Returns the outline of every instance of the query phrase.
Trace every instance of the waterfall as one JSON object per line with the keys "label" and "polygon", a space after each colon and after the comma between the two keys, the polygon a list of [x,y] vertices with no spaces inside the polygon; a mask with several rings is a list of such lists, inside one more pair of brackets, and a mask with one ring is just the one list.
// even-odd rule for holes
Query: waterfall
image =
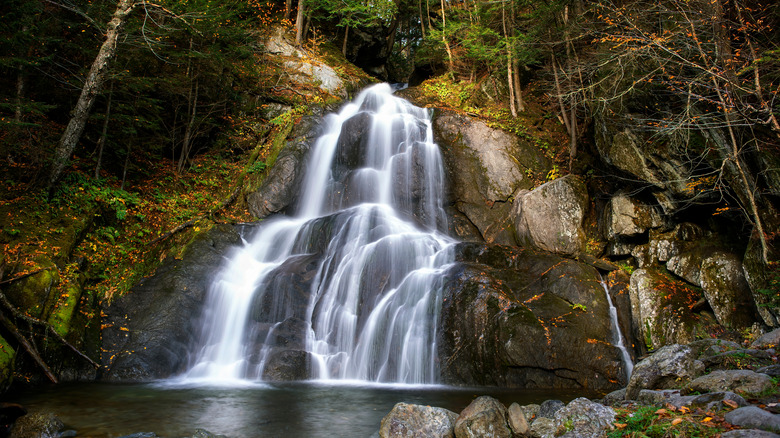
{"label": "waterfall", "polygon": [[633,370],[633,363],[627,349],[626,350],[624,339],[619,324],[617,314],[617,310],[613,303],[609,293],[609,289],[603,278],[600,282],[605,292],[609,308],[610,317],[613,336],[612,344],[620,350],[627,374],[627,382],[630,378]]}
{"label": "waterfall", "polygon": [[311,149],[296,215],[265,220],[230,257],[210,287],[200,344],[185,379],[211,382],[257,380],[291,363],[306,363],[308,378],[411,383],[433,383],[437,381],[436,332],[442,297],[442,274],[453,259],[450,249],[455,242],[441,232],[448,226],[442,203],[444,172],[438,148],[433,141],[429,112],[393,95],[389,84],[372,85],[338,113],[326,116],[323,131]]}

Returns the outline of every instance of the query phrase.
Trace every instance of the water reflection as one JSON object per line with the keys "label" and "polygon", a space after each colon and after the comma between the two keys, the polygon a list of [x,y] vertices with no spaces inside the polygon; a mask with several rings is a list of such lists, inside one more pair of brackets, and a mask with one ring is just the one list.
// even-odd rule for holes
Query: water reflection
{"label": "water reflection", "polygon": [[240,387],[199,387],[164,384],[131,385],[87,384],[65,384],[41,388],[33,393],[5,397],[7,401],[22,403],[30,410],[39,409],[51,410],[82,437],[115,437],[138,432],[155,432],[158,436],[171,437],[191,436],[198,427],[230,437],[368,437],[378,430],[382,418],[399,402],[404,402],[443,407],[460,413],[477,395],[492,395],[508,405],[515,401],[521,404],[537,403],[554,397],[566,401],[585,394],[580,393],[479,388],[464,389],[431,385],[422,386],[374,385],[366,386],[364,382],[334,385],[313,382],[304,383],[262,384]]}

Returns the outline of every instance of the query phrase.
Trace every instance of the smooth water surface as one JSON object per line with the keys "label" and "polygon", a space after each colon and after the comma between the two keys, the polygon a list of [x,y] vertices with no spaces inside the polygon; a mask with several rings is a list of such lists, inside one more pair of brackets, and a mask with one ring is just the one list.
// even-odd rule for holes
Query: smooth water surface
{"label": "smooth water surface", "polygon": [[233,438],[246,437],[368,437],[379,429],[381,420],[397,402],[402,402],[443,407],[459,413],[478,395],[492,395],[508,406],[514,401],[521,404],[538,403],[553,397],[567,402],[583,393],[477,388],[467,389],[437,386],[366,385],[362,383],[333,385],[314,382],[277,384],[259,384],[240,387],[178,387],[161,384],[127,385],[85,383],[60,385],[40,388],[34,392],[5,400],[24,404],[30,411],[41,408],[51,410],[81,437],[115,437],[140,432],[153,432],[162,437],[190,437],[198,427]]}

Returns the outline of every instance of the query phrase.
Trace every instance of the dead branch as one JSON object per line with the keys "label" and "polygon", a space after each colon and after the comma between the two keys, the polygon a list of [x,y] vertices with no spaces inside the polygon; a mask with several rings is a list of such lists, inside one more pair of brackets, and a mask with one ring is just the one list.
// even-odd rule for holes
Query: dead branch
{"label": "dead branch", "polygon": [[9,279],[0,281],[0,285],[3,285],[11,283],[25,278],[36,274],[43,271],[53,269],[53,267],[44,267],[46,268],[41,268]]}
{"label": "dead branch", "polygon": [[11,321],[0,311],[0,322],[17,340],[23,347],[25,351],[29,354],[42,370],[47,377],[54,383],[58,383],[58,380],[50,369],[27,339],[22,335]]}
{"label": "dead branch", "polygon": [[[0,304],[11,312],[14,317],[21,319],[31,324],[44,327],[46,333],[51,333],[56,340],[70,349],[97,369],[100,365],[87,356],[66,340],[47,322],[28,316],[17,309],[7,298],[4,294],[0,293]],[[14,333],[15,337],[18,334]]]}

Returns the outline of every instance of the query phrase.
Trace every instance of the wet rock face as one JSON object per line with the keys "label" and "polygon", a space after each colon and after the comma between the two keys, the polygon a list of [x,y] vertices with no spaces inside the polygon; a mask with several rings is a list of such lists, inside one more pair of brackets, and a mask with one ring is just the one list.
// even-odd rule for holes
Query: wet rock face
{"label": "wet rock face", "polygon": [[320,119],[316,117],[304,117],[291,134],[291,138],[279,153],[274,164],[258,189],[246,196],[248,208],[252,215],[261,219],[275,213],[283,212],[293,205],[299,195],[306,168],[306,156],[311,147],[319,129],[318,123]]}
{"label": "wet rock face", "polygon": [[533,184],[526,175],[545,175],[551,166],[549,159],[536,148],[523,142],[518,138],[501,130],[489,127],[485,123],[448,110],[436,110],[433,121],[434,139],[439,145],[445,165],[450,192],[449,198],[457,209],[473,223],[488,243],[515,244],[509,221],[511,205],[510,198],[520,189],[531,189]]}
{"label": "wet rock face", "polygon": [[188,353],[191,345],[200,332],[197,328],[198,318],[193,316],[200,315],[210,281],[222,264],[224,255],[232,247],[240,244],[240,236],[237,228],[230,226],[218,226],[198,236],[189,244],[181,260],[169,260],[158,269],[155,275],[144,280],[124,296],[118,299],[105,309],[102,364],[107,368],[101,378],[112,381],[137,381],[168,377],[184,370],[188,364]]}
{"label": "wet rock face", "polygon": [[517,241],[521,244],[556,253],[568,255],[574,255],[584,251],[587,240],[583,226],[583,221],[588,207],[589,199],[587,189],[581,179],[573,175],[569,175],[550,182],[516,197],[514,202],[512,215]]}
{"label": "wet rock face", "polygon": [[439,353],[443,383],[534,388],[569,388],[612,389],[625,381],[625,371],[618,349],[610,344],[611,332],[605,293],[599,281],[598,273],[592,267],[547,253],[496,245],[463,244],[457,246],[455,259],[462,263],[449,270],[440,326],[441,345]]}

